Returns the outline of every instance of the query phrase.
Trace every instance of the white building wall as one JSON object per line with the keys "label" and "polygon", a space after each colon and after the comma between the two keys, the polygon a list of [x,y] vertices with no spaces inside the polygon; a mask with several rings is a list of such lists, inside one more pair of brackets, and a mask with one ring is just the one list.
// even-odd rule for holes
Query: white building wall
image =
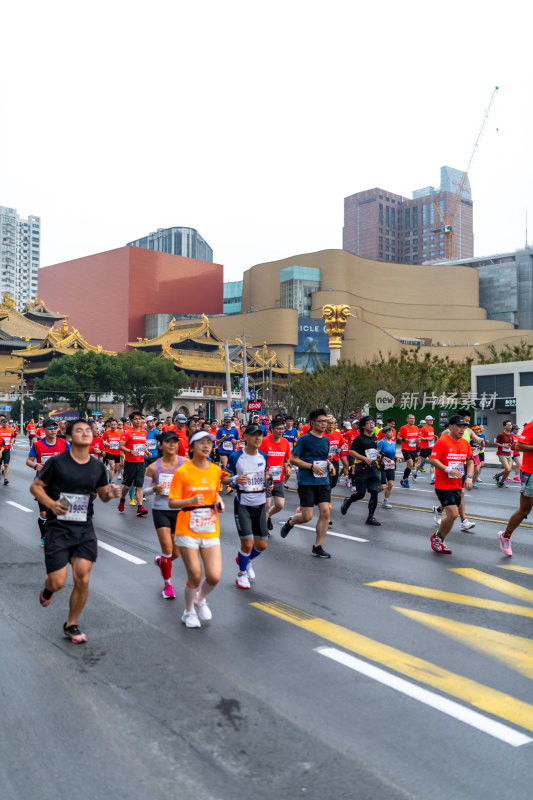
{"label": "white building wall", "polygon": [[[472,391],[479,395],[477,380],[478,376],[513,374],[514,378],[514,398],[508,398],[509,402],[505,408],[496,410],[477,410],[476,419],[482,422],[486,418],[485,432],[488,440],[492,440],[502,429],[504,419],[510,419],[522,428],[523,425],[533,420],[533,386],[521,386],[520,374],[533,373],[533,361],[521,361],[494,364],[476,365],[471,367],[471,379]],[[514,404],[510,401],[516,400]]]}

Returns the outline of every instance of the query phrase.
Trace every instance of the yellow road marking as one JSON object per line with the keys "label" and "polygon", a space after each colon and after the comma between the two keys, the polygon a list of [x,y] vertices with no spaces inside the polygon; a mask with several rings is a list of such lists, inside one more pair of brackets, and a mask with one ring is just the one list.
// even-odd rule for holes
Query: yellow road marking
{"label": "yellow road marking", "polygon": [[362,635],[283,603],[275,602],[254,603],[250,604],[259,609],[371,660],[462,700],[479,709],[504,719],[525,729],[533,732],[533,706],[504,693],[442,668],[437,665]]}
{"label": "yellow road marking", "polygon": [[533,609],[522,606],[465,595],[443,591],[421,586],[412,585],[390,581],[380,580],[380,581],[368,583],[365,585],[377,588],[434,599],[446,602],[455,603],[483,609],[533,618]]}
{"label": "yellow road marking", "polygon": [[392,606],[396,611],[416,621],[493,658],[533,680],[533,640],[523,637],[505,633],[487,628],[459,622],[446,618],[408,609]]}
{"label": "yellow road marking", "polygon": [[519,572],[524,573],[529,575],[533,575],[533,568],[523,566],[513,565],[498,565],[501,569],[505,569]]}
{"label": "yellow road marking", "polygon": [[455,568],[450,570],[498,592],[506,594],[529,603],[533,605],[533,590],[528,589],[517,585],[511,582],[488,574],[473,568]]}

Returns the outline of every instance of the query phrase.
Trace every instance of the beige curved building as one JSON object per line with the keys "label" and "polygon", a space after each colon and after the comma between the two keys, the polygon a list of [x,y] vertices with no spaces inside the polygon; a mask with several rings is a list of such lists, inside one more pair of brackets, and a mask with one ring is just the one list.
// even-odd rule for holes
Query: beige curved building
{"label": "beige curved building", "polygon": [[[313,318],[320,318],[322,306],[327,303],[348,304],[353,315],[346,325],[342,357],[359,363],[371,358],[380,351],[384,356],[397,354],[413,340],[423,340],[422,350],[460,360],[467,356],[475,356],[475,350],[483,351],[492,343],[498,350],[506,344],[517,345],[522,338],[533,344],[533,331],[516,330],[511,323],[487,319],[487,312],[479,306],[478,271],[467,267],[455,266],[413,266],[374,261],[355,256],[344,250],[331,249],[313,253],[299,254],[282,260],[255,265],[246,271],[243,276],[242,307],[244,313],[252,308],[257,311],[280,309],[303,288],[296,285],[304,273],[315,279],[313,288],[303,300],[309,305],[303,312]],[[292,287],[286,288],[286,275],[294,275]],[[238,319],[253,318],[257,315],[243,313]]]}

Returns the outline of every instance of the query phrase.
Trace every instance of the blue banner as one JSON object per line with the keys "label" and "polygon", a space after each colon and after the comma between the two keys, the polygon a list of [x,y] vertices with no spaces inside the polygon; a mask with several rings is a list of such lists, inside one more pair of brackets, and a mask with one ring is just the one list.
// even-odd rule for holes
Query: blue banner
{"label": "blue banner", "polygon": [[307,317],[298,317],[298,344],[295,351],[294,359],[296,368],[303,369],[308,372],[312,372],[319,367],[323,363],[329,363],[329,342],[324,321],[321,319],[314,319]]}

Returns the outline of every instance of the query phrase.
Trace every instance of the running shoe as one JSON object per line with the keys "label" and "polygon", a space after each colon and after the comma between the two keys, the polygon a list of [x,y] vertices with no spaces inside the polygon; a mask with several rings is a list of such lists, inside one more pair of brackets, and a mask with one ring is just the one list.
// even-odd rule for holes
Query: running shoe
{"label": "running shoe", "polygon": [[412,471],[411,476],[414,481],[416,481],[417,477],[417,473]]}
{"label": "running shoe", "polygon": [[431,547],[434,552],[442,554],[450,554],[453,552],[445,544],[444,542],[436,532],[430,538]]}
{"label": "running shoe", "polygon": [[386,500],[385,499],[382,503],[382,508],[391,509],[392,507],[391,503],[390,503]]}
{"label": "running shoe", "polygon": [[245,590],[251,589],[250,581],[247,572],[242,574],[238,574],[235,582],[238,588]]}
{"label": "running shoe", "polygon": [[137,501],[136,501],[135,497],[134,497],[129,500],[129,504],[132,506],[133,506],[137,505]]}
{"label": "running shoe", "polygon": [[406,479],[401,479],[400,481],[400,485],[404,488],[410,489],[409,481]]}
{"label": "running shoe", "polygon": [[430,483],[433,485],[435,482],[435,477],[433,474],[430,479]]}
{"label": "running shoe", "polygon": [[479,484],[473,483],[473,487],[474,489],[478,489],[479,488],[478,485]]}
{"label": "running shoe", "polygon": [[493,480],[498,484],[499,482],[500,474],[499,473],[495,473],[493,476]]}
{"label": "running shoe", "polygon": [[42,607],[48,607],[51,603],[53,598],[53,594],[47,599],[44,598],[42,590],[41,591],[39,595],[39,600]]}
{"label": "running shoe", "polygon": [[252,561],[250,560],[247,565],[246,568],[246,572],[250,581],[254,581],[256,577],[255,572],[253,568]]}
{"label": "running shoe", "polygon": [[184,611],[181,620],[187,628],[200,628],[201,624],[200,620],[196,611]]}
{"label": "running shoe", "polygon": [[418,470],[418,472],[425,473],[425,469],[421,467]]}
{"label": "running shoe", "polygon": [[469,520],[465,518],[462,522],[461,526],[461,530],[463,531],[467,531],[474,527],[475,527],[475,522],[469,521]]}
{"label": "running shoe", "polygon": [[341,506],[340,510],[342,515],[346,515],[347,512],[350,505],[350,503],[349,498],[345,498],[342,503]]}
{"label": "running shoe", "polygon": [[142,505],[138,507],[136,514],[137,517],[143,517],[148,514],[148,511]]}
{"label": "running shoe", "polygon": [[81,632],[80,628],[75,624],[67,627],[67,623],[64,623],[63,630],[65,637],[71,640],[75,644],[84,643],[88,640],[86,634]]}
{"label": "running shoe", "polygon": [[498,535],[500,547],[503,553],[508,557],[512,556],[512,550],[511,537],[504,537],[504,531],[499,531]]}
{"label": "running shoe", "polygon": [[120,512],[124,512],[125,506],[125,501],[124,499],[120,499],[118,506],[119,513]]}
{"label": "running shoe", "polygon": [[438,511],[438,506],[433,505],[433,518],[434,522],[437,527],[439,526],[442,520],[442,514]]}
{"label": "running shoe", "polygon": [[513,481],[518,482],[520,482],[520,478],[519,476],[515,476],[513,479]]}
{"label": "running shoe", "polygon": [[166,599],[175,599],[175,594],[173,588],[171,584],[165,584],[164,588],[162,592],[162,596]]}
{"label": "running shoe", "polygon": [[317,545],[319,546],[313,546],[312,549],[312,555],[321,558],[331,558],[331,556],[328,552],[323,549],[321,545]]}
{"label": "running shoe", "polygon": [[200,601],[198,599],[198,592],[195,601],[195,605],[198,618],[203,622],[206,621],[210,621],[212,618],[212,613],[210,609],[206,600]]}
{"label": "running shoe", "polygon": [[478,483],[483,483],[484,481],[480,478],[478,478]]}
{"label": "running shoe", "polygon": [[290,523],[291,518],[288,519],[283,525],[281,529],[280,534],[281,538],[286,538],[289,533],[292,529],[292,527]]}
{"label": "running shoe", "polygon": [[274,530],[273,529],[273,525],[272,521],[270,517],[268,517],[267,520],[267,529],[270,531]]}
{"label": "running shoe", "polygon": [[10,485],[9,484],[9,480],[5,479],[4,482],[4,486]]}
{"label": "running shoe", "polygon": [[365,524],[373,526],[379,526],[382,524],[372,516],[370,516],[365,520]]}

